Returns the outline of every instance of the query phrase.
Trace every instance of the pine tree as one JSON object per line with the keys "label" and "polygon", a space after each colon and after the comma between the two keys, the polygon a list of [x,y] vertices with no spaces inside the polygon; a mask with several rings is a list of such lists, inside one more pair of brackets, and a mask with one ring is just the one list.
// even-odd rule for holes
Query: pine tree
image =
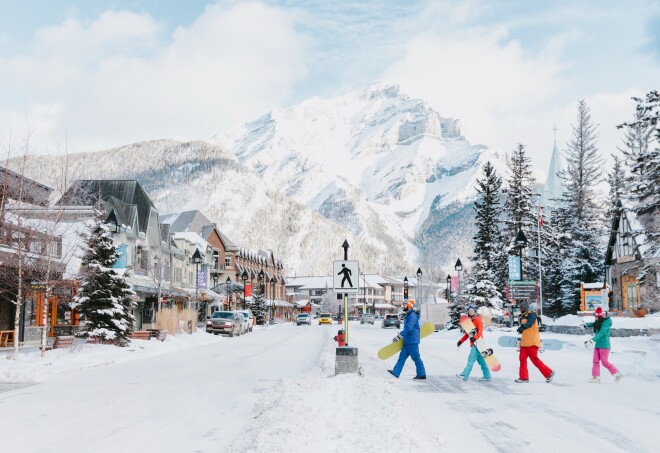
{"label": "pine tree", "polygon": [[467,287],[467,298],[468,302],[479,307],[483,306],[500,308],[502,303],[501,293],[496,284],[496,275],[501,258],[500,248],[502,241],[499,228],[500,196],[500,190],[502,182],[490,162],[486,162],[482,169],[484,178],[476,181],[477,198],[474,203],[476,233],[473,238],[474,244],[474,255],[471,259],[475,264],[470,283]]}
{"label": "pine tree", "polygon": [[601,180],[603,163],[596,145],[597,134],[596,127],[591,118],[590,110],[585,101],[581,99],[578,104],[577,124],[573,126],[573,137],[567,145],[566,155],[567,161],[567,170],[560,175],[564,181],[566,189],[563,199],[563,210],[562,233],[569,235],[571,244],[563,258],[561,292],[563,311],[569,313],[576,313],[580,308],[580,282],[595,282],[603,280],[603,253],[598,237],[600,229],[600,207],[597,201],[596,186]]}
{"label": "pine tree", "polygon": [[618,201],[622,200],[625,193],[626,177],[626,173],[620,157],[616,155],[613,155],[614,164],[611,171],[607,175],[607,180],[609,188],[607,203],[604,220],[606,228],[609,229],[611,226],[612,219],[617,210],[616,206]]}
{"label": "pine tree", "polygon": [[[660,253],[660,222],[656,221],[660,204],[660,94],[656,91],[648,92],[644,99],[633,98],[637,103],[634,121],[620,125],[619,128],[625,127],[625,149],[623,150],[630,173],[626,187],[628,201],[633,212],[639,216],[647,218],[644,223],[642,231],[634,231],[635,235],[644,235],[645,248],[644,257],[656,261]],[[640,284],[644,281],[643,276],[650,272],[658,272],[657,264],[650,267],[646,265],[644,270],[640,276]]]}
{"label": "pine tree", "polygon": [[266,312],[267,308],[265,299],[261,288],[256,288],[253,294],[253,300],[251,305],[251,309],[256,320],[256,324],[261,325],[266,324]]}
{"label": "pine tree", "polygon": [[132,311],[134,304],[132,298],[135,294],[123,276],[117,274],[112,268],[118,257],[112,235],[104,221],[102,211],[96,210],[93,224],[85,238],[87,246],[82,262],[81,288],[74,301],[79,305],[80,312],[85,321],[80,336],[103,342],[109,342],[123,347],[129,343],[129,337],[134,329],[135,321]]}

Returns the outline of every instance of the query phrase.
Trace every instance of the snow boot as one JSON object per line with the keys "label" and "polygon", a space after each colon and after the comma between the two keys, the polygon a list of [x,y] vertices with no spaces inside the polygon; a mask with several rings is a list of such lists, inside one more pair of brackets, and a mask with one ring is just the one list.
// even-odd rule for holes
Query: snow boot
{"label": "snow boot", "polygon": [[456,376],[457,377],[462,380],[464,381],[468,381],[467,380],[464,375],[463,375],[459,373],[457,373]]}
{"label": "snow boot", "polygon": [[552,381],[555,375],[555,372],[553,371],[551,371],[550,377],[546,378],[546,382],[549,383]]}
{"label": "snow boot", "polygon": [[527,379],[517,379],[513,382],[520,383],[529,383],[529,380]]}
{"label": "snow boot", "polygon": [[489,378],[481,377],[483,378],[479,378],[479,381],[482,382],[489,382],[492,380]]}
{"label": "snow boot", "polygon": [[601,382],[600,377],[593,376],[589,381],[589,383],[591,383],[600,384]]}
{"label": "snow boot", "polygon": [[426,376],[425,375],[423,376],[416,376],[412,379],[415,380],[426,380]]}
{"label": "snow boot", "polygon": [[388,372],[389,373],[396,378],[399,378],[399,376],[396,376],[393,371],[394,370],[387,370]]}
{"label": "snow boot", "polygon": [[618,372],[614,375],[615,379],[615,382],[619,383],[624,376],[619,372]]}

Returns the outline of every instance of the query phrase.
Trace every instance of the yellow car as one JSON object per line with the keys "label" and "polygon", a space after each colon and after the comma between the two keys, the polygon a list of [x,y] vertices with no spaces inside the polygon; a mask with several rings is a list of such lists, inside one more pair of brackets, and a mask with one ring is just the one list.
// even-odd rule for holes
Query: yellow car
{"label": "yellow car", "polygon": [[318,320],[319,325],[325,324],[329,324],[332,325],[333,323],[331,315],[326,313],[327,314],[320,314],[319,322]]}

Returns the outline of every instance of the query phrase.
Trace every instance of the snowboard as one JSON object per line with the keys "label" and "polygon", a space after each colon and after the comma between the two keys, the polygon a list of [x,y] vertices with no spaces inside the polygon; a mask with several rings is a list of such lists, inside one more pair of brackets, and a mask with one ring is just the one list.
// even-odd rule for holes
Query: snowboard
{"label": "snowboard", "polygon": [[[559,340],[551,339],[541,340],[542,345],[540,349],[551,350],[558,350],[562,349],[563,343]],[[501,336],[498,340],[498,345],[504,347],[517,347],[519,337],[511,336]]]}
{"label": "snowboard", "polygon": [[[490,370],[496,372],[501,369],[501,365],[499,361],[495,356],[493,350],[486,345],[486,344],[481,337],[474,343],[480,353],[481,354]],[[467,314],[461,314],[459,323],[464,331],[468,333],[469,337],[472,333],[476,334],[476,328]]]}
{"label": "snowboard", "polygon": [[[401,350],[403,345],[403,340],[399,339],[397,342],[393,342],[386,346],[380,349],[377,354],[379,359],[383,360],[387,359],[391,357]],[[435,324],[432,322],[426,322],[420,329],[420,338],[425,338],[425,337],[434,333],[435,329]]]}

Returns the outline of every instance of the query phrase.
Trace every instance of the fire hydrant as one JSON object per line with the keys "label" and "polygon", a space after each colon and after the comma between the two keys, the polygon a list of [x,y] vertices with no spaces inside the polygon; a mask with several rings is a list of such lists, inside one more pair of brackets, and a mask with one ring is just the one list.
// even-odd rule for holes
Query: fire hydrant
{"label": "fire hydrant", "polygon": [[337,335],[334,338],[334,339],[338,344],[339,347],[341,347],[345,346],[345,341],[344,330],[339,330]]}

